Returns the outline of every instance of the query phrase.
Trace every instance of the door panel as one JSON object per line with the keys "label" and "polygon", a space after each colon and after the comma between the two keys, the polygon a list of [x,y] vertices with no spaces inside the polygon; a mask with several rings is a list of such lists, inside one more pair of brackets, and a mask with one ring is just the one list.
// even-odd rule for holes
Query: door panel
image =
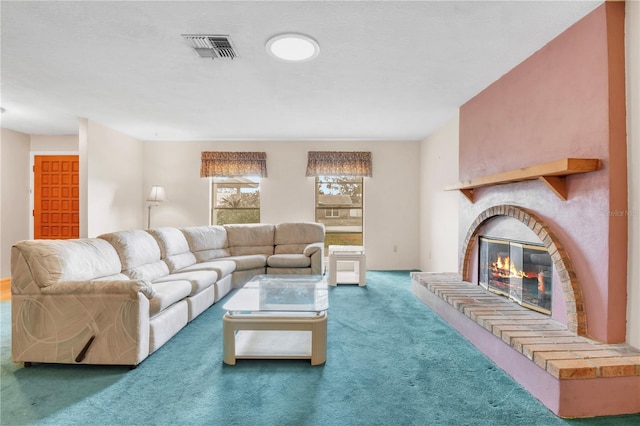
{"label": "door panel", "polygon": [[35,155],[34,160],[34,238],[39,239],[64,239],[79,238],[79,159],[77,155],[64,155],[60,156],[42,155]]}

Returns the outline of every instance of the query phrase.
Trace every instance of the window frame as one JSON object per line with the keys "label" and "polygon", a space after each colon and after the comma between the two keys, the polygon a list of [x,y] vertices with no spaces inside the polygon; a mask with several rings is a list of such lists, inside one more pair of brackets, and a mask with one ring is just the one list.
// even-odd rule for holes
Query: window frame
{"label": "window frame", "polygon": [[[364,246],[365,224],[365,181],[364,177],[346,176],[314,176],[314,202],[315,200],[314,213],[315,221],[321,223],[325,224],[326,233],[325,240],[325,249],[330,245],[351,245]],[[347,183],[352,183],[360,186],[360,201],[355,205],[349,205],[341,206],[333,205],[329,206],[321,204],[320,199],[320,195],[328,195],[320,193],[321,186],[331,182],[326,182],[327,179],[332,179],[343,180]],[[327,226],[325,222],[329,220],[340,219],[340,211],[346,211],[346,220],[352,221],[357,220],[358,223],[354,226],[359,227],[360,231],[352,231],[336,232],[332,229],[331,225]],[[337,216],[325,216],[328,210],[337,212]],[[360,211],[360,215],[353,215],[354,210]],[[340,234],[347,239],[343,239],[339,238]],[[354,235],[359,235],[359,237],[353,238]],[[324,214],[319,213],[324,209]],[[342,193],[335,195],[342,195]]]}
{"label": "window frame", "polygon": [[[210,225],[220,225],[234,223],[261,223],[261,178],[256,176],[246,177],[226,177],[217,176],[210,177],[209,218]],[[257,195],[258,199],[257,207],[251,206],[236,206],[226,207],[218,205],[218,189],[220,184],[229,186],[233,185],[237,186],[238,194],[241,194],[243,188],[257,188]],[[225,222],[220,223],[219,213],[223,211],[233,212],[246,211],[257,211],[258,221]],[[231,182],[234,180],[247,180],[250,182]]]}

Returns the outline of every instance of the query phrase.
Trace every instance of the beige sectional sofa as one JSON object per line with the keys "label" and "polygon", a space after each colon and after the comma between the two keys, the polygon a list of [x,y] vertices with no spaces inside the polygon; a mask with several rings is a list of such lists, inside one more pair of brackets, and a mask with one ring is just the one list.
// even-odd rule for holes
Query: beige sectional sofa
{"label": "beige sectional sofa", "polygon": [[316,223],[284,223],[280,224],[245,224],[119,231],[92,238],[72,240],[33,240],[17,242],[12,248],[12,359],[28,366],[33,362],[129,365],[135,366],[160,347],[192,320],[230,292],[260,274],[323,274],[324,225]]}

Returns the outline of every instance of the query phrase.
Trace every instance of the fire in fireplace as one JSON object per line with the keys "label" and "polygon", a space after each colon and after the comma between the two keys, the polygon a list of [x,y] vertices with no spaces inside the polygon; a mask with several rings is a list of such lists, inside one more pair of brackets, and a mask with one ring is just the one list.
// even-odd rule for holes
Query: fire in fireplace
{"label": "fire in fireplace", "polygon": [[553,266],[552,260],[545,247],[541,245],[481,236],[479,240],[479,284],[490,291],[510,298],[525,307],[550,315],[551,311]]}

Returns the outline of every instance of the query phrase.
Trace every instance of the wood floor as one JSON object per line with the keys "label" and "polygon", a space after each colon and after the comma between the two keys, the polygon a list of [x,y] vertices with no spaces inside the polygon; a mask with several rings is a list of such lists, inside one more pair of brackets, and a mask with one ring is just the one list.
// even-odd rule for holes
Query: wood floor
{"label": "wood floor", "polygon": [[5,279],[0,279],[0,301],[10,301],[11,299],[11,294],[10,285],[11,279],[9,278],[3,278]]}

